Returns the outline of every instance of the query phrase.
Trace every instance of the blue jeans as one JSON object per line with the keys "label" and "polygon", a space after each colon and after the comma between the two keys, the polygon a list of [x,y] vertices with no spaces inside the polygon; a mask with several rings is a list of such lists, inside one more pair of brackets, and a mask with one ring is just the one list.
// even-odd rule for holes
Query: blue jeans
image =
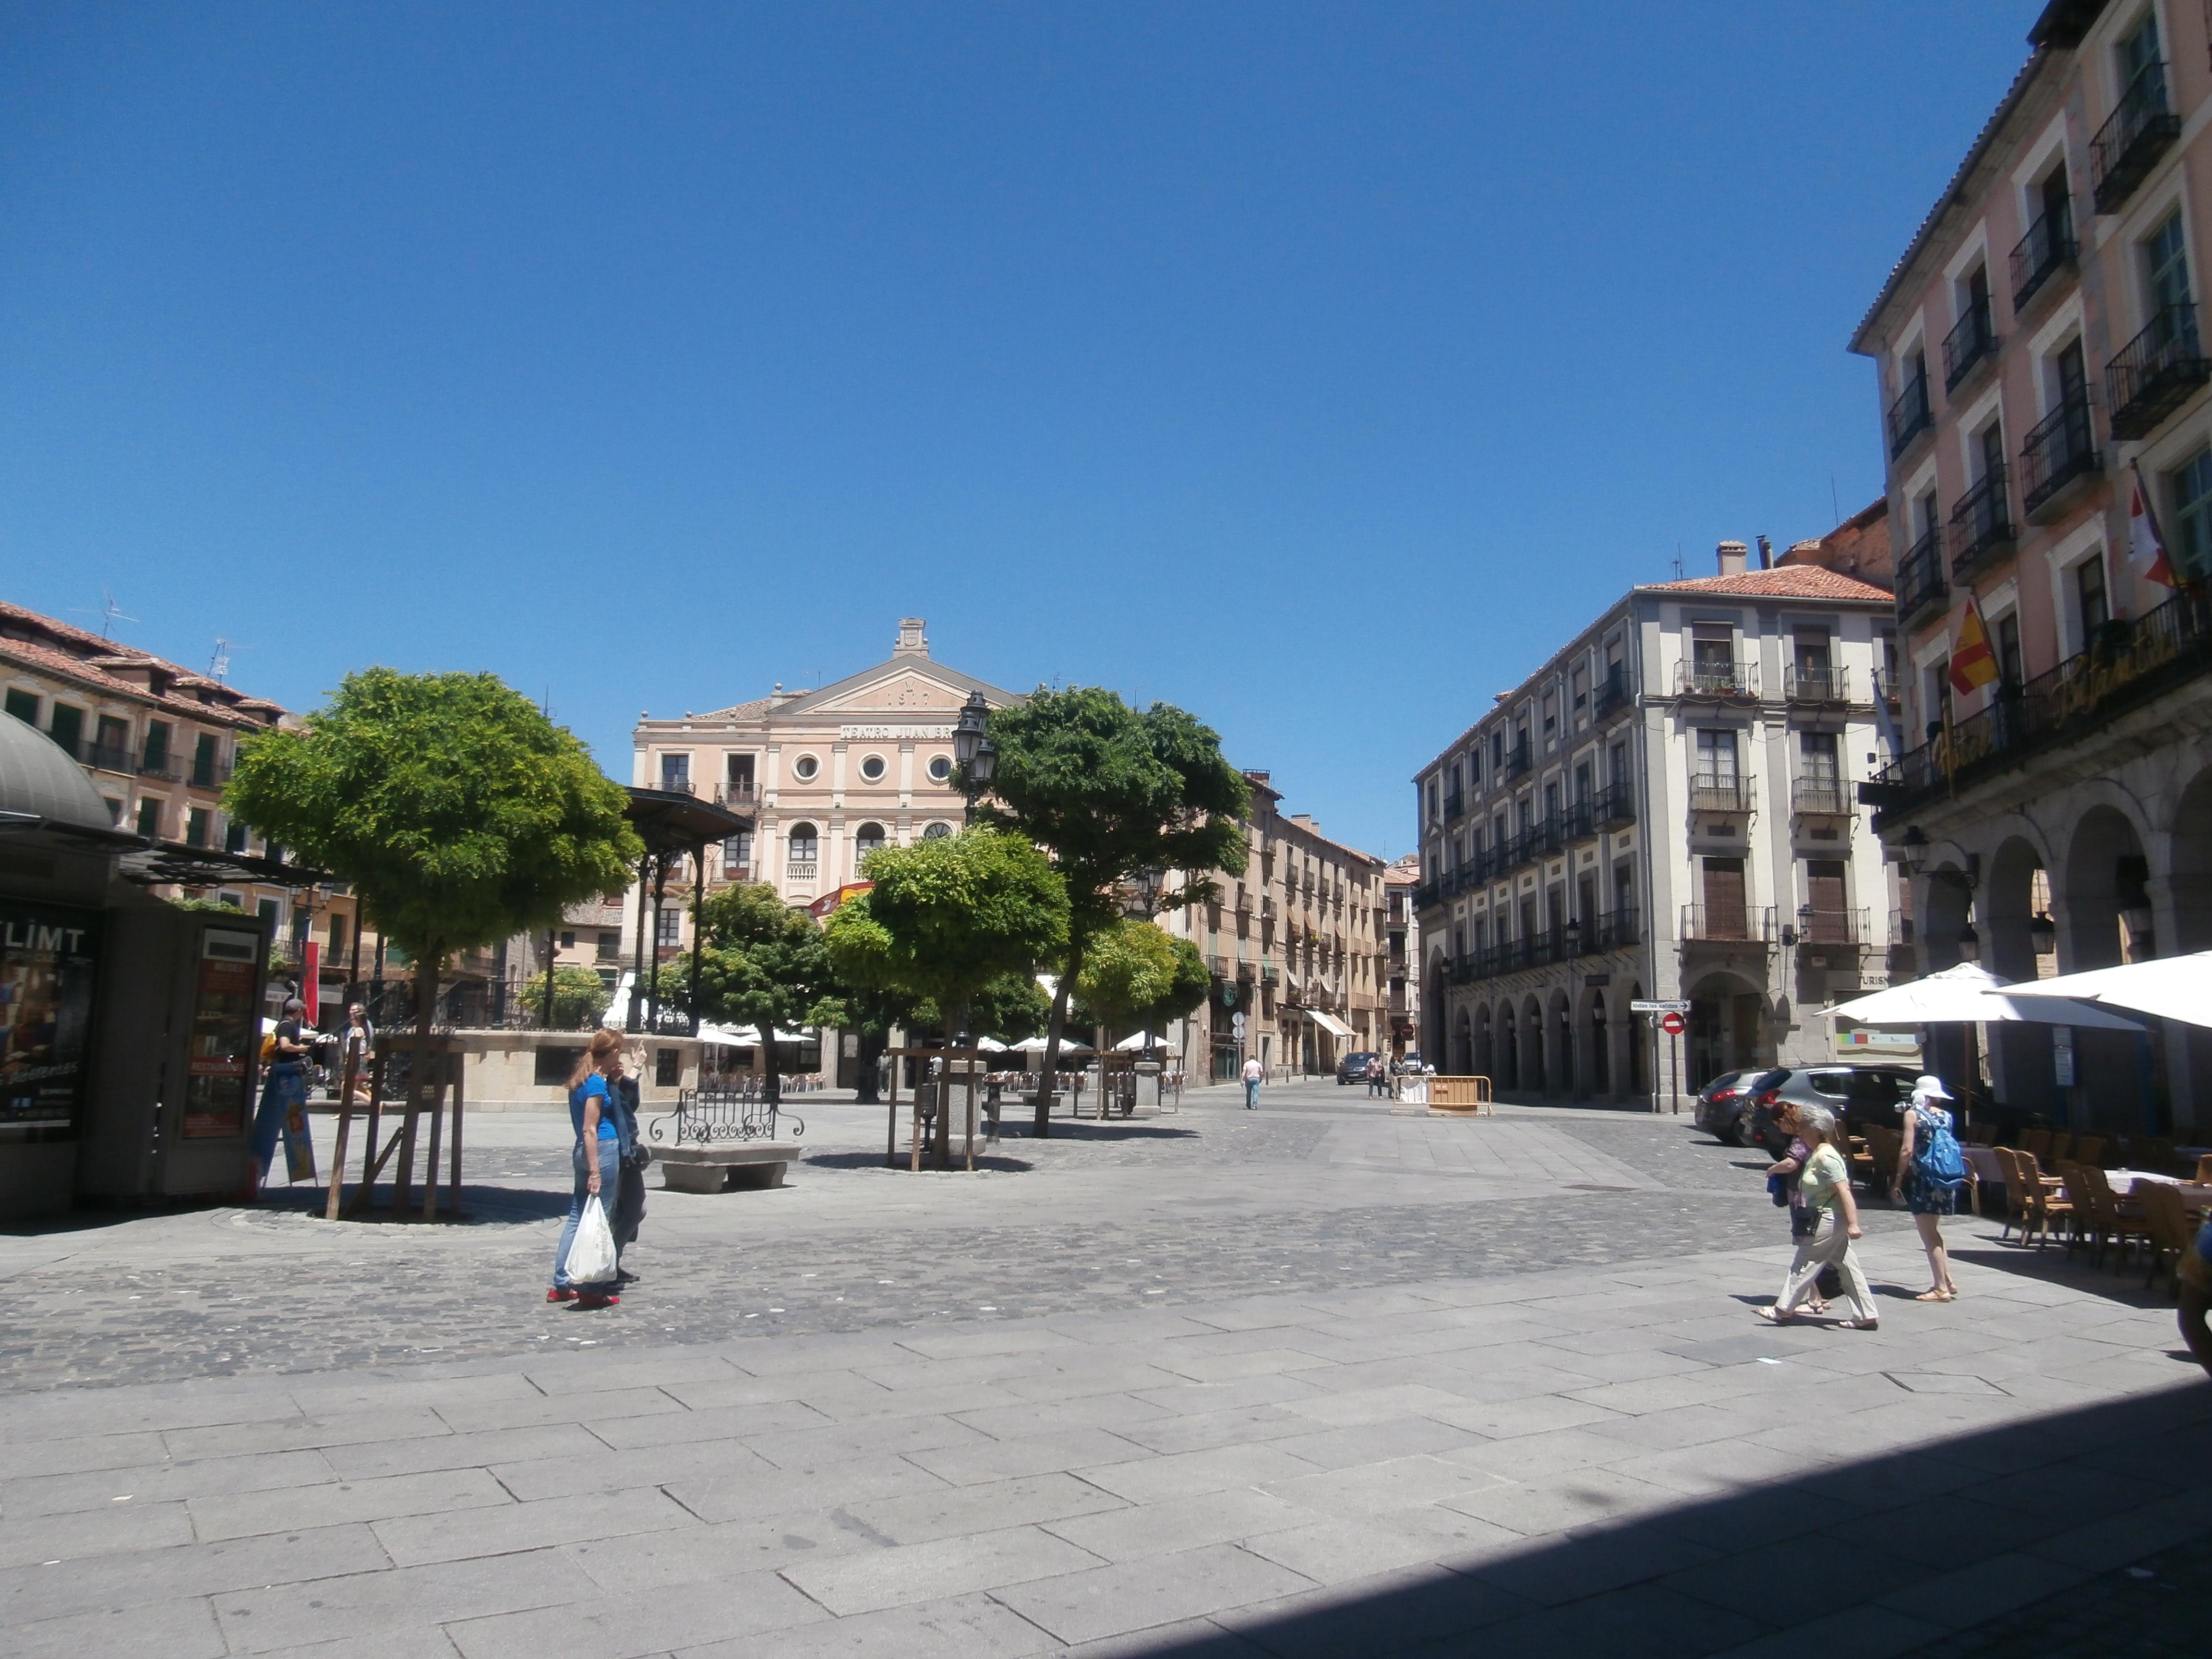
{"label": "blue jeans", "polygon": [[[587,1185],[590,1170],[584,1142],[579,1140],[572,1149],[574,1186],[570,1208],[555,1255],[552,1284],[555,1288],[571,1288],[565,1263],[590,1194]],[[620,1174],[619,1140],[609,1138],[598,1139],[595,1144],[601,1182],[600,1201],[608,1212],[611,1228],[619,1189]]]}
{"label": "blue jeans", "polygon": [[301,1061],[280,1060],[270,1063],[264,1071],[264,1086],[253,1123],[252,1149],[258,1168],[264,1178],[269,1172],[290,1107],[306,1103],[307,1091],[306,1070]]}
{"label": "blue jeans", "polygon": [[1258,1103],[1260,1086],[1260,1080],[1256,1079],[1245,1080],[1245,1103],[1248,1109],[1255,1109]]}

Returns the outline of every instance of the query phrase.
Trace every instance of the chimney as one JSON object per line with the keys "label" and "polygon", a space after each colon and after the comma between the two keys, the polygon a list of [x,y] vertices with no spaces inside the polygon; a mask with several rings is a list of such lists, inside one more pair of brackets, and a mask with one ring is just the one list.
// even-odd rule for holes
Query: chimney
{"label": "chimney", "polygon": [[1740,541],[1724,541],[1717,544],[1718,573],[1722,577],[1738,576],[1745,574],[1748,552],[1747,544]]}
{"label": "chimney", "polygon": [[1762,534],[1756,538],[1759,562],[1759,568],[1762,570],[1771,569],[1773,566],[1773,553],[1771,541],[1768,536]]}
{"label": "chimney", "polygon": [[927,659],[929,655],[927,641],[923,634],[925,621],[920,618],[904,618],[900,621],[898,627],[898,640],[893,653],[895,657],[914,656]]}

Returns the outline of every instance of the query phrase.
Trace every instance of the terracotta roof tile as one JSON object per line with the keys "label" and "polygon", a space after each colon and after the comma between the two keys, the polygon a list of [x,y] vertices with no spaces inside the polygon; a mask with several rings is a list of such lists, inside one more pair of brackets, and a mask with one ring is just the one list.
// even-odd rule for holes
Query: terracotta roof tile
{"label": "terracotta roof tile", "polygon": [[[206,723],[259,728],[282,719],[286,712],[279,704],[244,694],[189,669],[20,606],[0,600],[0,660],[12,660],[34,671],[68,679],[87,689]],[[155,669],[170,680],[169,691],[161,695],[125,675],[149,668]],[[201,691],[216,694],[204,701]]]}
{"label": "terracotta roof tile", "polygon": [[1641,586],[1638,591],[1688,592],[1759,597],[1893,603],[1893,596],[1888,591],[1817,565],[1790,565],[1734,575],[1693,578]]}

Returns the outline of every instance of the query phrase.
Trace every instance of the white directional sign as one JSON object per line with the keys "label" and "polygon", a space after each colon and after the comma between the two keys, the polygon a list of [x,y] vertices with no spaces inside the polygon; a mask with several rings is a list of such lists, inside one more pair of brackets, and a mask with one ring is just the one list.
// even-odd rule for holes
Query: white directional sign
{"label": "white directional sign", "polygon": [[1631,1012],[1638,1013],[1686,1013],[1691,1011],[1692,1005],[1688,1000],[1632,1000]]}

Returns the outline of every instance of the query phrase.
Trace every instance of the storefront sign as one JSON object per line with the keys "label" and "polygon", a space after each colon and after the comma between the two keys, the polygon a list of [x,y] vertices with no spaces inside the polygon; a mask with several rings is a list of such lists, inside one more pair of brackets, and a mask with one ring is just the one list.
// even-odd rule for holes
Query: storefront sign
{"label": "storefront sign", "polygon": [[82,1098],[98,963],[99,917],[89,913],[0,899],[0,1127],[72,1129]]}

